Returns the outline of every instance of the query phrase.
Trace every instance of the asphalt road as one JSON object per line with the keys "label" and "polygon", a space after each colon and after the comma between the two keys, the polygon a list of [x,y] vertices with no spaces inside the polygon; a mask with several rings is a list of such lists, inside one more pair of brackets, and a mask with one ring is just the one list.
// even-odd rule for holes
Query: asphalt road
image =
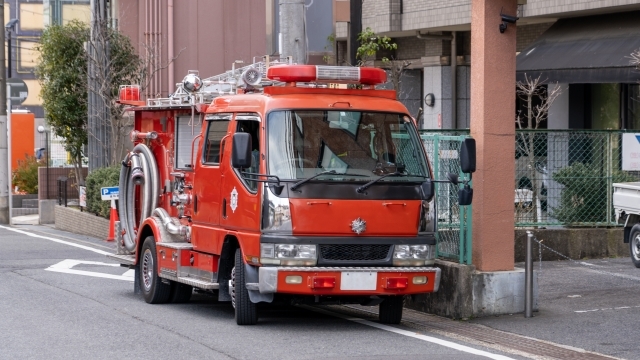
{"label": "asphalt road", "polygon": [[[640,273],[627,258],[553,262],[536,263],[535,268],[539,273],[539,309],[530,320],[518,314],[476,319],[466,322],[458,322],[408,311],[402,326],[385,326],[371,320],[372,316],[337,307],[262,306],[259,325],[239,328],[235,323],[230,304],[216,302],[207,295],[196,293],[189,304],[149,305],[133,293],[132,272],[106,259],[104,254],[113,252],[113,244],[89,237],[71,234],[48,227],[36,226],[20,226],[10,229],[0,226],[0,359],[108,359],[130,357],[138,358],[173,359],[199,356],[214,359],[506,359],[537,358],[514,350],[533,338],[579,349],[557,358],[584,358],[580,349],[626,359],[640,358],[635,332],[640,316]],[[549,344],[535,341],[529,344],[533,350]],[[528,337],[511,338],[512,333]],[[486,340],[489,335],[498,340]]]}

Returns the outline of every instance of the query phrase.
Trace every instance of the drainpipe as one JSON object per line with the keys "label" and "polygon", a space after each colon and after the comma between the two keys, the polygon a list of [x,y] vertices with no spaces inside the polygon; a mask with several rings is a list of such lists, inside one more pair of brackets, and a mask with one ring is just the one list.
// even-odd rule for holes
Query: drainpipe
{"label": "drainpipe", "polygon": [[174,91],[176,91],[176,82],[173,76],[173,0],[167,0],[167,37],[168,47],[167,51],[169,54],[169,94],[173,94]]}
{"label": "drainpipe", "polygon": [[452,95],[451,102],[452,106],[451,111],[452,117],[452,121],[451,125],[458,130],[460,127],[457,118],[457,42],[456,44],[457,36],[457,32],[453,31],[452,33],[451,46],[451,97]]}

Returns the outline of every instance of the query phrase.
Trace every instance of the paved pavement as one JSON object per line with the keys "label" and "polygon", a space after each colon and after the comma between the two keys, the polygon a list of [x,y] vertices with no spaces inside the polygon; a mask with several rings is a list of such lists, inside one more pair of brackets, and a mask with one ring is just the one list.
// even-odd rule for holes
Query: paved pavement
{"label": "paved pavement", "polygon": [[582,264],[566,262],[543,262],[540,277],[540,311],[530,320],[519,314],[477,319],[465,322],[455,321],[411,311],[406,312],[403,324],[396,326],[380,325],[375,320],[375,308],[263,306],[259,324],[251,327],[235,326],[232,307],[227,303],[218,303],[205,294],[196,294],[189,304],[148,305],[132,291],[132,272],[111,263],[103,254],[114,250],[114,244],[94,238],[67,233],[47,226],[17,225],[12,228],[0,227],[0,312],[3,316],[0,322],[1,345],[0,358],[103,359],[128,357],[161,359],[195,357],[222,359],[427,359],[509,359],[542,358],[536,351],[545,349],[559,358],[600,358],[581,349],[626,359],[639,358],[633,329],[639,319],[640,271],[635,269],[628,259],[588,260]]}

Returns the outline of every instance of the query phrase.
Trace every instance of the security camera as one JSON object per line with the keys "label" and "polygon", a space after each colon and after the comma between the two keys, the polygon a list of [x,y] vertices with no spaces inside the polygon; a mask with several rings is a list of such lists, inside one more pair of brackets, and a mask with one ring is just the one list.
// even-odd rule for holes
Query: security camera
{"label": "security camera", "polygon": [[14,27],[19,20],[14,18],[15,19],[11,19],[5,26],[6,29],[10,29],[10,28]]}
{"label": "security camera", "polygon": [[515,24],[516,22],[519,18],[516,16],[512,16],[504,14],[501,12],[500,16],[501,16],[502,23],[499,26],[500,33],[504,33],[504,32],[507,28],[507,23]]}
{"label": "security camera", "polygon": [[516,22],[519,18],[515,16],[505,15],[507,14],[501,14],[501,18],[503,22],[512,23],[512,24],[516,23]]}

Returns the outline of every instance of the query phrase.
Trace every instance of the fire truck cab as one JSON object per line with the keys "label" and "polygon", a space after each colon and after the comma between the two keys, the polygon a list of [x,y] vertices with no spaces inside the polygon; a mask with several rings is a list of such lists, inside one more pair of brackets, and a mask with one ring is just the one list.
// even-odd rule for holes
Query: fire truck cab
{"label": "fire truck cab", "polygon": [[[414,121],[392,90],[376,90],[374,86],[385,82],[387,74],[382,69],[293,65],[283,61],[266,61],[203,80],[194,73],[188,75],[170,98],[139,101],[139,87],[121,87],[121,101],[135,114],[134,147],[121,163],[119,221],[116,225],[118,252],[110,257],[136,270],[135,285],[148,303],[187,302],[195,289],[212,293],[220,301],[231,301],[238,325],[255,324],[258,319],[257,303],[278,300],[301,304],[352,303],[380,306],[379,317],[382,323],[397,323],[402,319],[403,295],[437,292],[442,272],[434,265],[436,250],[436,212],[433,174]],[[475,168],[475,149],[471,144],[463,151],[467,169]],[[462,189],[461,203],[471,202],[470,188]]]}

